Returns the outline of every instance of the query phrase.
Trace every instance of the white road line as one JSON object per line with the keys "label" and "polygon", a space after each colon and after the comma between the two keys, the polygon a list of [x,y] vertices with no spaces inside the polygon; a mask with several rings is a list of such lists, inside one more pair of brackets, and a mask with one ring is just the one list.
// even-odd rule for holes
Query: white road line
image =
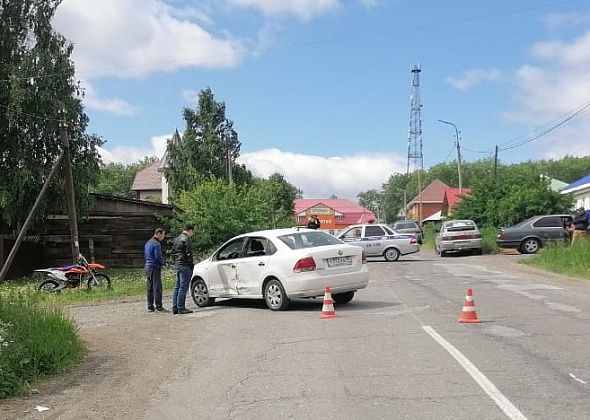
{"label": "white road line", "polygon": [[583,384],[587,384],[586,382],[576,377],[576,376],[571,373],[570,372],[569,376],[576,381],[577,381]]}
{"label": "white road line", "polygon": [[454,357],[461,366],[465,369],[484,391],[510,419],[526,420],[526,418],[496,387],[477,367],[458,350],[441,336],[430,326],[422,326],[423,329],[449,353]]}

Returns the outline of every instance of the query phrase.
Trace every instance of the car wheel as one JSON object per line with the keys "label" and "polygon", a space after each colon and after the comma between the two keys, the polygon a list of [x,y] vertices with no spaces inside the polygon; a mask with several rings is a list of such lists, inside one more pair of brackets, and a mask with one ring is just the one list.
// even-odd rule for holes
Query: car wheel
{"label": "car wheel", "polygon": [[477,248],[479,249],[474,249],[473,252],[474,255],[483,255],[483,249],[481,248]]}
{"label": "car wheel", "polygon": [[528,238],[522,242],[520,249],[523,254],[535,254],[540,249],[541,245],[540,241],[538,239],[532,238]]}
{"label": "car wheel", "polygon": [[215,299],[210,297],[209,296],[207,285],[205,283],[202,279],[197,279],[192,282],[191,287],[191,295],[195,304],[200,307],[205,307],[209,306],[214,303]]}
{"label": "car wheel", "polygon": [[289,305],[290,301],[286,294],[282,285],[280,281],[276,279],[271,279],[265,284],[264,291],[264,297],[266,304],[268,308],[274,311],[281,311],[286,309]]}
{"label": "car wheel", "polygon": [[384,257],[387,261],[391,262],[396,261],[400,258],[400,253],[398,249],[394,248],[387,248],[384,253]]}
{"label": "car wheel", "polygon": [[335,303],[340,304],[346,304],[350,302],[353,298],[355,294],[355,291],[350,291],[348,292],[333,294],[332,297]]}
{"label": "car wheel", "polygon": [[440,253],[440,257],[446,257],[447,253],[446,251],[442,251],[441,249]]}

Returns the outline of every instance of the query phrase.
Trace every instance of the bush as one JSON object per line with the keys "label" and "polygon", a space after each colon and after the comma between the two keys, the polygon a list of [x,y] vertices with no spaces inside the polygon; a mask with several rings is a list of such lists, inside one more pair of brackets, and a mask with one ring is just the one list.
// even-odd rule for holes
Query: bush
{"label": "bush", "polygon": [[59,307],[43,304],[38,294],[30,290],[3,288],[0,292],[0,398],[16,394],[22,394],[28,391],[30,382],[46,376],[63,371],[79,362],[85,356],[85,348],[78,336],[77,328],[72,320],[63,313]]}

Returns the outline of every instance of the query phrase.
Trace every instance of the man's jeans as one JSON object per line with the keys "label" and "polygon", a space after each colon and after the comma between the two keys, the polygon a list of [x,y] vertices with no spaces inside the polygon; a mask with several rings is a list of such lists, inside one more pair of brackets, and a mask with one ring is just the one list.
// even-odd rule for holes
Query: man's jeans
{"label": "man's jeans", "polygon": [[162,306],[162,288],[161,271],[161,267],[146,265],[145,268],[146,275],[147,303],[148,309],[161,308]]}
{"label": "man's jeans", "polygon": [[172,297],[172,310],[178,310],[185,309],[185,305],[186,295],[188,288],[192,272],[191,268],[188,266],[176,266],[176,278],[175,285]]}

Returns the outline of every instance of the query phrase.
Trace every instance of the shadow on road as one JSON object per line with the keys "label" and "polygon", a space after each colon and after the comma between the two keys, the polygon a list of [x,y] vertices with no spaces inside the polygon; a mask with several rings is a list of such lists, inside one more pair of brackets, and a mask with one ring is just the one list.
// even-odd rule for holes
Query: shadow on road
{"label": "shadow on road", "polygon": [[[355,311],[364,311],[397,306],[401,304],[396,302],[371,301],[360,299],[353,299],[349,304],[334,304],[336,310]],[[233,308],[244,308],[269,310],[263,300],[255,299],[227,299],[218,301],[208,310],[213,310],[213,308],[218,308],[223,310]],[[323,304],[323,297],[307,299],[295,299],[291,301],[288,311],[307,312],[321,312]]]}

